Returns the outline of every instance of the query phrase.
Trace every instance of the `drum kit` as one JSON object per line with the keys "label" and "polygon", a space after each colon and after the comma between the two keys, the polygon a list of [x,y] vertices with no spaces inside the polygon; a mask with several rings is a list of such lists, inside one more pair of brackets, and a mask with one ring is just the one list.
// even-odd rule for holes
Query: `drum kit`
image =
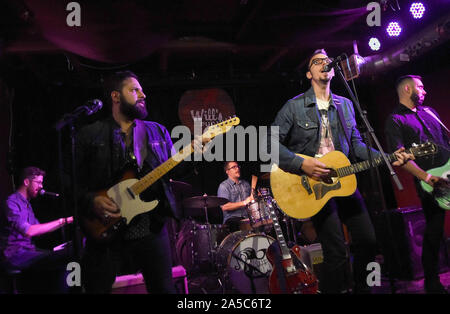
{"label": "drum kit", "polygon": [[[272,266],[266,255],[269,246],[276,241],[276,237],[273,233],[273,222],[270,212],[270,208],[277,208],[275,200],[271,197],[270,188],[258,188],[253,200],[245,207],[248,218],[241,220],[239,231],[231,232],[227,226],[219,223],[222,219],[222,212],[220,206],[228,202],[225,198],[207,195],[188,197],[182,200],[185,219],[176,238],[176,250],[179,261],[191,275],[203,275],[216,276],[224,292],[251,294],[261,294],[268,293],[268,285],[269,277],[272,271]],[[282,215],[282,212],[278,210],[277,215]]]}

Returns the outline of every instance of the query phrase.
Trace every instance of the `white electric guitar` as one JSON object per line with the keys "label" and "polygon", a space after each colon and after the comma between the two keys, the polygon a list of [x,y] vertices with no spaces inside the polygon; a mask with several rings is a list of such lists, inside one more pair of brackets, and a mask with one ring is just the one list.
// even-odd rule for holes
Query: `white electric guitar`
{"label": "white electric guitar", "polygon": [[[97,191],[96,194],[110,198],[117,204],[120,209],[121,218],[100,218],[93,214],[81,216],[81,225],[85,235],[100,242],[108,241],[121,227],[127,224],[137,215],[153,210],[158,204],[158,200],[146,202],[140,199],[140,194],[155,183],[164,175],[172,169],[187,157],[195,151],[191,144],[185,147],[179,152],[140,179],[136,179],[136,174],[134,170],[128,170],[124,172],[117,184],[108,189]],[[202,135],[202,142],[204,143],[209,141],[216,136],[227,132],[234,126],[238,125],[240,121],[239,117],[235,117],[215,125],[209,126]]]}

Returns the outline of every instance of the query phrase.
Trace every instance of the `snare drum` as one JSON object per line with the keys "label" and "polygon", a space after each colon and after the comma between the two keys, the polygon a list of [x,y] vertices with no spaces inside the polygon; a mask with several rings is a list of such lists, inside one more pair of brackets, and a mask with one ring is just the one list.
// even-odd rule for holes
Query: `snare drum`
{"label": "snare drum", "polygon": [[260,199],[256,200],[252,200],[246,207],[247,215],[248,215],[251,227],[259,231],[267,231],[271,229],[273,222],[270,213],[271,206],[270,200],[271,202],[271,197],[267,197]]}
{"label": "snare drum", "polygon": [[257,294],[268,293],[268,289],[269,277],[273,267],[267,258],[266,253],[269,247],[275,240],[269,236],[241,231],[237,231],[227,236],[220,245],[217,251],[217,262],[218,270],[222,275],[227,288],[231,288],[245,294]]}

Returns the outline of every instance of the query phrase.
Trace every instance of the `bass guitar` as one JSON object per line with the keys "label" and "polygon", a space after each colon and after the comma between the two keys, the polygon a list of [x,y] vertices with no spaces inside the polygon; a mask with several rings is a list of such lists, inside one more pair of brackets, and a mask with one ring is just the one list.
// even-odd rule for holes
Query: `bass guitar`
{"label": "bass guitar", "polygon": [[428,173],[434,176],[440,177],[445,179],[445,181],[434,184],[434,188],[430,185],[423,181],[420,181],[420,184],[423,190],[433,195],[436,201],[441,208],[446,210],[450,210],[450,181],[449,183],[450,175],[450,158],[446,164],[440,167],[431,169],[426,171]]}
{"label": "bass guitar", "polygon": [[270,199],[267,203],[269,204],[270,213],[273,223],[278,242],[274,242],[268,249],[267,253],[267,257],[272,266],[272,271],[269,278],[269,292],[272,294],[316,294],[318,291],[318,281],[316,277],[301,260],[301,250],[299,246],[295,245],[289,248],[286,242],[275,211],[276,203],[274,199]]}
{"label": "bass guitar", "polygon": [[[95,194],[107,197],[113,200],[120,209],[121,217],[102,219],[94,215],[85,215],[80,218],[80,224],[86,236],[99,242],[103,242],[107,241],[120,229],[131,221],[137,215],[153,210],[158,204],[158,200],[146,201],[141,200],[140,195],[143,192],[187,157],[195,151],[191,143],[140,179],[137,179],[135,171],[131,170],[125,171],[117,183],[112,186],[108,189],[97,191]],[[202,135],[202,143],[208,142],[216,136],[227,132],[234,126],[240,124],[240,119],[235,117],[215,125],[209,126]]]}
{"label": "bass guitar", "polygon": [[[368,161],[351,164],[347,157],[341,152],[337,151],[332,151],[317,159],[326,165],[329,173],[325,175],[318,181],[306,175],[291,174],[282,170],[275,164],[272,167],[270,175],[270,183],[272,192],[281,210],[289,216],[294,218],[301,219],[309,218],[317,214],[332,197],[352,195],[356,190],[357,186],[356,173],[381,165],[384,162],[381,156],[373,159],[373,164]],[[437,153],[437,147],[434,143],[428,142],[411,147],[405,151],[418,157]],[[385,155],[390,163],[397,160],[395,154]],[[306,159],[314,157],[298,154],[297,155]]]}

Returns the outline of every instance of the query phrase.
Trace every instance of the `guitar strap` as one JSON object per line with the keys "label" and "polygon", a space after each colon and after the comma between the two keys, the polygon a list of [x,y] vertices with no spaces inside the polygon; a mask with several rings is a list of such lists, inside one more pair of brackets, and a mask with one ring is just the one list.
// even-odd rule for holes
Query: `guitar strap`
{"label": "guitar strap", "polygon": [[450,131],[443,123],[429,108],[425,107],[422,109],[431,116],[439,123],[441,124],[441,125],[446,131],[450,133]]}
{"label": "guitar strap", "polygon": [[140,120],[136,120],[135,123],[136,124],[133,131],[134,132],[133,137],[133,145],[134,145],[133,149],[137,164],[140,170],[143,166],[143,163],[146,158],[148,153],[147,150],[148,136],[145,127],[144,122]]}
{"label": "guitar strap", "polygon": [[350,153],[349,156],[352,163],[356,162],[355,158],[356,154],[355,155],[354,149],[350,141],[351,135],[348,134],[348,130],[345,126],[344,121],[345,121],[343,115],[341,106],[341,102],[334,94],[333,97],[333,101],[335,104],[337,109],[338,115],[338,119],[342,128],[344,132],[345,137],[349,146]]}

